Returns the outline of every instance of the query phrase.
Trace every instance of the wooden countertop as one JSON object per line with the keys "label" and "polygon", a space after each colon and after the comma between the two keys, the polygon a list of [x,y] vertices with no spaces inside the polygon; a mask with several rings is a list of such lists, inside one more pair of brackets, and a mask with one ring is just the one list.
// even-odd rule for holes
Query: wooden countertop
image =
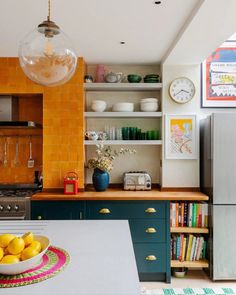
{"label": "wooden countertop", "polygon": [[66,200],[70,201],[89,200],[123,200],[121,201],[128,200],[161,200],[184,201],[205,201],[210,200],[208,196],[200,192],[172,192],[174,191],[168,192],[166,191],[162,192],[158,190],[146,191],[125,191],[115,188],[117,189],[109,189],[104,192],[88,191],[80,192],[76,195],[66,195],[61,192],[41,192],[36,194],[32,196],[31,200],[36,201],[58,201],[62,200],[66,201]]}

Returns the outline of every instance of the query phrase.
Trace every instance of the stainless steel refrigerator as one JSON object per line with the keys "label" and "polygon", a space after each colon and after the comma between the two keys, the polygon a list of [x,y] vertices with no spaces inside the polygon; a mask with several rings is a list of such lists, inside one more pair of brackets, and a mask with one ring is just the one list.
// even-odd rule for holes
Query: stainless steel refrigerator
{"label": "stainless steel refrigerator", "polygon": [[201,156],[200,167],[200,177],[201,191],[209,195],[210,199],[210,232],[209,243],[210,265],[210,275],[213,280],[236,280],[236,113],[214,113],[200,122],[200,152]]}

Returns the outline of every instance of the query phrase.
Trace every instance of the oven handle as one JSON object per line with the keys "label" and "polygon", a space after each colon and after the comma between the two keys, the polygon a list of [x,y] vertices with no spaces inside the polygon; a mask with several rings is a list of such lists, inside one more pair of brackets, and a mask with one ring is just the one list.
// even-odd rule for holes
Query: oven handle
{"label": "oven handle", "polygon": [[25,219],[25,215],[23,216],[22,216],[14,217],[16,216],[12,217],[8,216],[2,217],[0,215],[0,220],[24,220]]}

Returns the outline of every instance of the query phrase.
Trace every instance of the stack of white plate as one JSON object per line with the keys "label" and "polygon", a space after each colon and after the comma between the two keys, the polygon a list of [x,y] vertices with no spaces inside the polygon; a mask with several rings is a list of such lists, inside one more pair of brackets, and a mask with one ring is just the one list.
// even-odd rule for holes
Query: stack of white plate
{"label": "stack of white plate", "polygon": [[140,100],[140,110],[146,112],[154,112],[158,110],[158,99],[154,98],[145,98]]}
{"label": "stack of white plate", "polygon": [[125,102],[121,102],[119,103],[115,103],[112,108],[112,111],[117,112],[133,112],[134,108],[134,104],[133,103]]}

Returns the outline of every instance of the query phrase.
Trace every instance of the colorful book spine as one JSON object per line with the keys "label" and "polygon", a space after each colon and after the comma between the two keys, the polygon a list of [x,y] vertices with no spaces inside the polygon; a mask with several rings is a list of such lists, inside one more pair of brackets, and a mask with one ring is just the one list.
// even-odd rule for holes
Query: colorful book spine
{"label": "colorful book spine", "polygon": [[191,203],[189,203],[188,212],[188,226],[191,227],[192,227],[192,212],[193,204]]}
{"label": "colorful book spine", "polygon": [[183,245],[184,235],[182,234],[180,234],[180,254],[178,258],[179,261],[182,261],[183,249]]}
{"label": "colorful book spine", "polygon": [[184,204],[184,226],[188,226],[188,204],[186,201]]}
{"label": "colorful book spine", "polygon": [[195,248],[196,246],[196,236],[194,236],[192,241],[192,245],[190,253],[190,261],[193,261]]}
{"label": "colorful book spine", "polygon": [[187,239],[188,238],[184,237],[183,242],[183,248],[182,255],[181,259],[182,257],[181,261],[185,261],[186,247],[186,243]]}
{"label": "colorful book spine", "polygon": [[196,220],[197,208],[197,204],[195,203],[193,203],[192,210],[192,227],[196,227]]}
{"label": "colorful book spine", "polygon": [[180,226],[183,227],[184,225],[184,205],[185,205],[182,201],[181,206],[181,221]]}
{"label": "colorful book spine", "polygon": [[193,236],[191,233],[189,236],[188,248],[187,251],[186,261],[190,261],[190,257],[192,245]]}
{"label": "colorful book spine", "polygon": [[172,226],[175,227],[176,227],[176,214],[175,211],[176,213],[176,208],[175,203],[173,203],[172,208]]}
{"label": "colorful book spine", "polygon": [[199,214],[198,223],[198,227],[200,227],[201,229],[202,225],[202,204],[200,203],[198,204],[199,210]]}
{"label": "colorful book spine", "polygon": [[175,220],[176,227],[178,227],[179,221],[179,204],[178,203],[174,204],[176,205],[176,210],[175,208],[176,214],[176,222]]}

